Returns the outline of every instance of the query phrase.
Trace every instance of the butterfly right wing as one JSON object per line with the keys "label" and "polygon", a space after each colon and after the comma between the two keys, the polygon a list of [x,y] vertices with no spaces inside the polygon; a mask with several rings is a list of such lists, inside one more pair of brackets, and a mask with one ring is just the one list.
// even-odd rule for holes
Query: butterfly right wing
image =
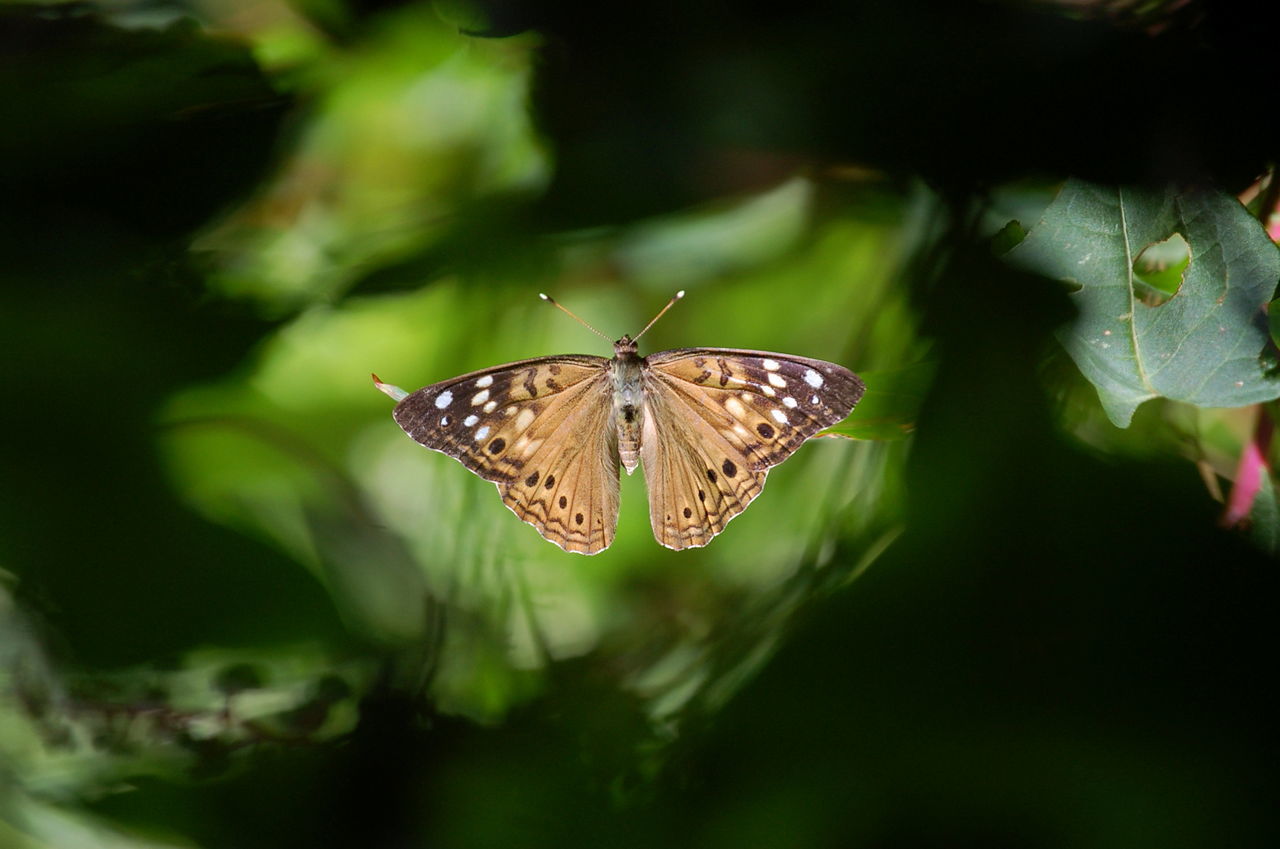
{"label": "butterfly right wing", "polygon": [[487,369],[428,386],[405,397],[394,409],[394,418],[412,439],[429,448],[456,458],[472,472],[497,484],[505,504],[522,520],[534,526],[543,537],[566,550],[586,554],[599,553],[612,542],[618,514],[618,458],[615,432],[608,420],[612,407],[608,359],[590,356],[564,356],[533,359]]}
{"label": "butterfly right wing", "polygon": [[650,499],[651,524],[657,541],[670,549],[705,546],[762,491],[769,469],[789,457],[804,441],[847,416],[865,391],[857,375],[834,363],[777,353],[732,349],[681,349],[657,353],[646,358],[645,378],[646,416],[641,452]]}

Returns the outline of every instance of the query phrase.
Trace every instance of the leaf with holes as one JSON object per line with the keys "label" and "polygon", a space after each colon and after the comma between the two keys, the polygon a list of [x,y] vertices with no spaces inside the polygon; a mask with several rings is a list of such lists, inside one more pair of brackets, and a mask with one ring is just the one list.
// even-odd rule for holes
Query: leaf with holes
{"label": "leaf with holes", "polygon": [[[1117,426],[1126,427],[1140,403],[1159,396],[1205,407],[1237,406],[1280,398],[1280,379],[1268,370],[1269,338],[1265,309],[1280,278],[1280,256],[1257,221],[1232,197],[1211,191],[1163,192],[1103,186],[1069,180],[1026,239],[1008,254],[1010,261],[1041,274],[1078,285],[1071,296],[1080,313],[1072,324],[1060,332],[1060,339],[1082,372],[1095,385],[1107,415]],[[1142,279],[1146,249],[1161,251],[1176,232],[1189,245],[1190,255],[1175,294],[1165,300]]]}

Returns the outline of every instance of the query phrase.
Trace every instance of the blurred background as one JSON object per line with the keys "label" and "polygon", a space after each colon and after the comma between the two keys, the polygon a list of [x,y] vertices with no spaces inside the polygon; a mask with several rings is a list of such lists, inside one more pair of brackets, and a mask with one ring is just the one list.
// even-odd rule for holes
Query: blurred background
{"label": "blurred background", "polygon": [[[1069,288],[1001,258],[1040,219],[1067,177],[1146,186],[1199,186],[1242,199],[1265,226],[1276,201],[1274,70],[1255,33],[1277,31],[1275,8],[1208,2],[832,2],[789,7],[721,2],[578,9],[554,3],[367,0],[116,0],[94,3],[0,5],[0,471],[0,849],[501,846],[1274,846],[1274,704],[1265,696],[1279,515],[1268,480],[1250,521],[1218,528],[1242,451],[1258,442],[1260,406],[1221,408],[1154,399],[1118,428],[1054,334],[1074,320]],[[671,553],[650,535],[642,476],[624,480],[618,538],[592,559],[564,554],[506,511],[492,485],[406,438],[368,374],[409,389],[501,362],[557,353],[609,354],[608,345],[536,298],[545,290],[611,337],[636,333],[677,289],[688,296],[645,337],[643,352],[700,345],[775,350],[840,362],[864,376],[870,390],[853,417],[773,471],[767,491],[708,548]],[[1188,258],[1175,249],[1149,277],[1169,297]]]}

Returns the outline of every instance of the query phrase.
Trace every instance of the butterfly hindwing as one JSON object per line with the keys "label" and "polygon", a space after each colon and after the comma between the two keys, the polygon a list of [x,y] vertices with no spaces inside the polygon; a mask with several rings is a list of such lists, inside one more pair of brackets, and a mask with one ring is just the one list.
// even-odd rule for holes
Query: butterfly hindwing
{"label": "butterfly hindwing", "polygon": [[612,543],[616,529],[619,506],[619,460],[615,430],[607,425],[610,406],[601,404],[581,407],[583,421],[570,425],[576,437],[561,444],[551,440],[530,458],[529,465],[534,471],[511,484],[499,485],[504,503],[519,517],[536,528],[542,536],[567,551],[590,555],[605,550]]}
{"label": "butterfly hindwing", "polygon": [[618,496],[618,460],[616,442],[608,417],[612,409],[608,360],[599,357],[565,356],[527,360],[477,372],[428,386],[404,398],[394,410],[395,419],[416,442],[460,460],[472,472],[497,484],[505,504],[523,520],[534,526],[545,538],[570,551],[593,554],[609,545],[616,527]]}
{"label": "butterfly hindwing", "polygon": [[751,469],[749,460],[731,441],[688,406],[688,400],[676,394],[660,391],[648,397],[641,454],[649,499],[651,527],[659,544],[676,550],[704,546],[755,498],[763,488],[767,471]]}

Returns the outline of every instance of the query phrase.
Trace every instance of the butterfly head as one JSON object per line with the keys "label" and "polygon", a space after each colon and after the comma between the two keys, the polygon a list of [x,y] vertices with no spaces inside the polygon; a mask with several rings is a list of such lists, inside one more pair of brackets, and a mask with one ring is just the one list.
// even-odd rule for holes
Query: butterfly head
{"label": "butterfly head", "polygon": [[624,335],[623,337],[614,342],[614,352],[616,358],[623,359],[635,356],[638,350],[637,342],[628,335]]}

